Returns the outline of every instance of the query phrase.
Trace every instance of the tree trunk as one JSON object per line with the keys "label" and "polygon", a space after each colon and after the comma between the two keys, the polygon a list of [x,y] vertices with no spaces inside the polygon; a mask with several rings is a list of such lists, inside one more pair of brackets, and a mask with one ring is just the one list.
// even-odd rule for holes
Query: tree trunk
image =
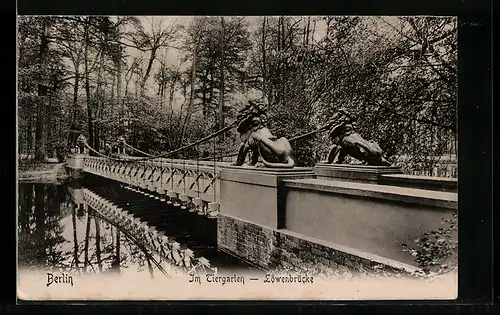
{"label": "tree trunk", "polygon": [[48,157],[52,157],[53,153],[52,147],[50,147],[50,143],[51,143],[53,136],[53,125],[54,125],[53,121],[54,117],[53,116],[51,112],[50,114],[50,109],[52,105],[52,99],[51,94],[48,94],[47,97],[48,105],[45,111],[45,116],[46,116],[44,125],[45,133],[45,138],[44,143],[49,144],[48,148],[46,144],[46,154]]}
{"label": "tree trunk", "polygon": [[204,119],[208,118],[207,117],[207,97],[206,93],[208,77],[208,69],[205,69],[205,73],[203,77],[202,90],[202,114]]}
{"label": "tree trunk", "polygon": [[210,72],[210,88],[209,99],[209,103],[212,104],[214,97],[214,75],[213,71],[214,67],[212,66],[211,65]]}
{"label": "tree trunk", "polygon": [[97,105],[95,116],[94,135],[93,148],[99,152],[100,146],[99,136],[100,122],[104,105],[103,75],[102,73],[104,65],[104,59],[105,55],[103,51],[100,56],[98,73],[96,93]]}
{"label": "tree trunk", "polygon": [[45,184],[34,184],[34,191],[35,194],[34,199],[34,206],[35,228],[35,236],[38,243],[37,246],[37,261],[41,264],[45,264],[45,243],[45,221],[46,217],[45,206]]}
{"label": "tree trunk", "polygon": [[19,199],[24,201],[23,207],[24,206],[21,210],[19,214],[19,223],[21,226],[21,230],[25,233],[29,233],[30,231],[30,216],[32,211],[33,201],[33,184],[26,184],[24,189],[20,190],[20,193],[22,190],[23,194],[22,199],[21,198]]}
{"label": "tree trunk", "polygon": [[[225,32],[224,19],[225,18],[221,17],[221,29],[222,33],[220,50],[221,48],[220,59],[220,77],[219,88],[220,92],[219,105],[219,130],[224,129],[224,111],[223,113],[224,105],[224,95],[225,89],[224,74],[225,68],[224,70],[225,48]],[[222,143],[225,137],[222,133],[219,138]]]}
{"label": "tree trunk", "polygon": [[263,19],[262,30],[262,75],[263,79],[262,88],[262,97],[264,101],[266,98],[266,77],[267,75],[266,66],[266,18],[264,15]]}
{"label": "tree trunk", "polygon": [[[87,103],[87,111],[88,133],[89,139],[88,143],[93,144],[94,140],[93,134],[94,134],[93,128],[92,115],[92,108],[90,90],[89,70],[88,63],[88,59],[89,37],[89,32],[88,17],[85,26],[85,43],[84,56],[85,78],[85,88]],[[93,155],[93,152],[89,152],[89,154]]]}
{"label": "tree trunk", "polygon": [[73,257],[76,269],[79,271],[80,271],[79,267],[78,254],[78,244],[77,237],[76,218],[76,208],[77,208],[76,204],[73,204],[72,207],[72,216],[73,236]]}
{"label": "tree trunk", "polygon": [[136,79],[135,84],[135,98],[137,99],[139,95],[140,84],[138,79],[137,81]]}
{"label": "tree trunk", "polygon": [[[280,62],[281,68],[281,77],[280,82],[281,96],[280,98],[282,107],[285,103],[286,86],[285,79],[286,81],[285,64],[282,59]],[[285,32],[285,21],[284,17],[281,17],[281,46],[282,56],[284,53],[286,45]]]}
{"label": "tree trunk", "polygon": [[311,19],[312,18],[308,17],[307,27],[306,34],[306,46],[309,46],[310,30],[310,25]]}
{"label": "tree trunk", "polygon": [[71,149],[72,148],[76,146],[76,119],[78,108],[78,101],[79,79],[79,74],[78,67],[75,67],[76,71],[75,72],[74,86],[73,97],[73,111],[70,126],[70,130],[68,138],[68,145]]}
{"label": "tree trunk", "polygon": [[[27,153],[29,157],[32,153],[33,145],[33,136],[32,131],[33,117],[31,109],[28,114],[28,118],[27,135]],[[32,104],[30,100],[30,108],[32,108]]]}
{"label": "tree trunk", "polygon": [[126,82],[125,89],[125,94],[124,94],[126,97],[129,93],[129,83],[130,85],[131,78],[127,79],[128,78],[125,78]]}
{"label": "tree trunk", "polygon": [[89,262],[89,253],[88,248],[89,250],[90,231],[90,219],[90,212],[92,211],[91,208],[88,208],[87,215],[86,232],[85,236],[84,253],[84,271],[86,271],[86,268]]}
{"label": "tree trunk", "polygon": [[116,76],[112,76],[112,80],[110,96],[110,103],[109,114],[114,114],[115,109],[116,107],[115,98],[116,80]]}
{"label": "tree trunk", "polygon": [[[117,65],[116,64],[117,71],[116,75],[117,77],[116,98],[117,108],[120,114],[119,117],[121,117],[121,114],[123,110],[121,93],[122,85],[122,80],[121,57],[121,49],[118,54],[118,58]],[[119,122],[120,126],[119,130],[120,134],[123,134],[123,122],[121,121]]]}
{"label": "tree trunk", "polygon": [[312,30],[311,33],[311,42],[314,43],[314,37],[316,26],[316,19],[313,19],[313,24],[311,30]]}
{"label": "tree trunk", "polygon": [[41,73],[39,74],[38,91],[38,98],[37,113],[35,129],[35,160],[40,161],[45,160],[46,155],[46,151],[44,138],[45,112],[45,99],[47,95],[47,84],[45,79],[46,75],[47,58],[48,50],[48,43],[49,28],[46,21],[44,19],[41,37],[41,41],[39,49],[39,58]]}
{"label": "tree trunk", "polygon": [[116,253],[115,260],[113,266],[117,273],[120,273],[120,263],[121,259],[120,254],[120,246],[121,248],[120,241],[120,232],[117,228],[116,230]]}
{"label": "tree trunk", "polygon": [[182,128],[181,136],[180,140],[179,147],[182,146],[183,141],[184,139],[187,126],[189,123],[192,107],[194,101],[195,89],[196,67],[199,38],[198,38],[195,44],[193,55],[192,67],[191,76],[191,81],[190,100],[188,105],[187,112],[184,124]]}
{"label": "tree trunk", "polygon": [[173,100],[175,91],[175,87],[177,82],[178,77],[178,73],[177,72],[174,76],[172,83],[171,81],[169,100],[170,118],[171,121],[173,117]]}
{"label": "tree trunk", "polygon": [[35,160],[40,161],[45,160],[46,154],[45,146],[45,142],[44,131],[43,133],[45,122],[44,123],[45,109],[45,98],[47,94],[47,89],[45,86],[39,85],[38,90],[39,102],[37,108],[37,115],[35,129]]}
{"label": "tree trunk", "polygon": [[[281,105],[283,101],[283,97],[282,93],[283,91],[282,87],[283,77],[283,66],[281,60],[278,59],[278,62],[277,67],[278,69],[277,74],[278,82],[279,82],[276,88],[277,92],[277,102],[281,107]],[[282,30],[282,17],[278,17],[277,38],[277,48],[278,58],[281,56],[282,50],[282,35],[283,37]]]}
{"label": "tree trunk", "polygon": [[152,48],[150,57],[148,63],[148,65],[140,86],[140,95],[143,96],[144,96],[145,92],[145,87],[147,79],[148,81],[149,76],[156,54],[158,47],[156,47],[156,46]]}
{"label": "tree trunk", "polygon": [[99,219],[95,218],[94,218],[96,233],[96,252],[98,267],[100,272],[102,272],[102,265],[101,254],[100,241],[101,243],[100,234],[100,230]]}

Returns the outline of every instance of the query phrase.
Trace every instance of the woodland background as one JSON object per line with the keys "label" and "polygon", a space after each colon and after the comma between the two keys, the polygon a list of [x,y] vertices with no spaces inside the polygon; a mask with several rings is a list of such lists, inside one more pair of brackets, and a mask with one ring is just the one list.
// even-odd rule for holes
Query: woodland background
{"label": "woodland background", "polygon": [[[193,17],[71,16],[19,16],[18,22],[18,146],[20,155],[40,161],[75,146],[76,137],[82,132],[92,148],[103,152],[122,134],[130,145],[151,154],[170,151],[219,130],[235,119],[237,112],[250,99],[265,98],[268,103],[272,131],[275,135],[289,138],[309,132],[324,124],[338,108],[347,108],[357,115],[361,136],[378,142],[390,160],[399,165],[408,173],[456,177],[457,125],[457,19],[449,17]],[[216,140],[179,153],[175,158],[204,159],[229,155],[237,151],[240,139],[234,130]],[[324,133],[292,142],[297,165],[309,166],[325,158],[330,141]]]}

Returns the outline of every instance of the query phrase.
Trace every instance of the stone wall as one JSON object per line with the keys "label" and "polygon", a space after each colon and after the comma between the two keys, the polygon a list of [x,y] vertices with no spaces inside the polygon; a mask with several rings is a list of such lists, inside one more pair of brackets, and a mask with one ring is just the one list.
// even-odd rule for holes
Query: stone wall
{"label": "stone wall", "polygon": [[452,193],[361,183],[354,183],[342,181],[310,179],[302,179],[285,181],[286,193],[286,203],[285,228],[298,234],[355,249],[361,252],[369,253],[389,259],[416,266],[415,258],[408,252],[403,250],[403,244],[413,245],[415,239],[422,237],[425,233],[437,230],[442,226],[442,218],[451,219],[456,212],[457,200],[457,195]]}
{"label": "stone wall", "polygon": [[275,230],[264,227],[226,215],[220,214],[217,220],[217,236],[219,249],[242,259],[265,270],[270,270],[279,267],[296,269],[300,270],[308,266],[325,267],[342,271],[359,272],[374,269],[392,272],[413,272],[415,268],[401,263],[339,246],[331,245],[316,239],[308,238],[287,230]]}

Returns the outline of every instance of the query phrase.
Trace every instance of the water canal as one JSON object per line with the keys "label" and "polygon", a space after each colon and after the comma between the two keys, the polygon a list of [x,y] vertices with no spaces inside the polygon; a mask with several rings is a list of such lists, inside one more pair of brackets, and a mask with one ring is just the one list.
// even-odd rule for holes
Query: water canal
{"label": "water canal", "polygon": [[132,214],[185,247],[191,249],[196,257],[204,257],[221,273],[237,272],[255,270],[253,267],[217,249],[217,220],[187,210],[131,190],[116,182],[90,177],[84,180],[62,184],[20,183],[18,193],[18,258],[19,268],[37,270],[41,269],[56,272],[117,275],[132,273],[145,278],[161,278],[165,276],[160,264],[138,240],[122,229],[120,225],[101,215],[90,206],[75,203],[71,195],[71,190],[86,188],[103,198],[111,201],[125,211]]}

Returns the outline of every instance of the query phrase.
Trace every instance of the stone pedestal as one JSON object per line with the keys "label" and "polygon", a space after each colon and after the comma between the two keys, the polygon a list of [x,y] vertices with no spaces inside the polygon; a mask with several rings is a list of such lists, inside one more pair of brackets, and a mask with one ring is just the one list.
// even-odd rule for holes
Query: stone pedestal
{"label": "stone pedestal", "polygon": [[377,183],[379,180],[381,175],[390,174],[401,174],[402,172],[400,168],[395,166],[378,166],[358,165],[336,164],[330,164],[318,163],[314,168],[314,173],[318,179],[331,179],[355,182]]}
{"label": "stone pedestal", "polygon": [[223,166],[220,172],[220,214],[229,216],[273,229],[278,229],[284,227],[285,201],[282,181],[286,179],[290,179],[313,178],[314,174],[311,168],[306,168],[298,167],[290,169],[279,169],[250,167],[228,166]]}
{"label": "stone pedestal", "polygon": [[78,154],[72,154],[68,156],[67,163],[67,169],[70,177],[73,178],[77,179],[82,177],[82,174],[84,166],[85,158],[89,157],[88,156],[87,154],[80,154],[76,153]]}
{"label": "stone pedestal", "polygon": [[72,154],[68,157],[67,162],[68,167],[70,167],[76,169],[83,169],[84,165],[85,158],[89,156],[85,154]]}

